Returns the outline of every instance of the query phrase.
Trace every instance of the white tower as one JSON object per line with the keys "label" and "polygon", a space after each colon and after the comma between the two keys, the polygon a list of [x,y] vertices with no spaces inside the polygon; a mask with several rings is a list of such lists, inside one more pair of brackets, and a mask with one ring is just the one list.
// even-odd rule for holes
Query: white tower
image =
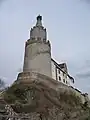
{"label": "white tower", "polygon": [[51,48],[50,43],[47,39],[47,34],[46,30],[42,25],[42,16],[38,15],[40,16],[37,16],[37,20],[36,24],[32,29],[31,27],[30,34],[30,39],[26,41],[25,48],[24,64],[23,68],[23,72],[25,72],[34,71],[48,76],[51,77]]}

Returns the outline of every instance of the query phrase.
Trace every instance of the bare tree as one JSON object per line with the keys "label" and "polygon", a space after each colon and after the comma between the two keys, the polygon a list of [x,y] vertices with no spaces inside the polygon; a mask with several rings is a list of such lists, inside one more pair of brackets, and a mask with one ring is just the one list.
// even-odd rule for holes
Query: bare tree
{"label": "bare tree", "polygon": [[4,79],[3,81],[0,77],[0,89],[1,89],[5,88],[5,84]]}

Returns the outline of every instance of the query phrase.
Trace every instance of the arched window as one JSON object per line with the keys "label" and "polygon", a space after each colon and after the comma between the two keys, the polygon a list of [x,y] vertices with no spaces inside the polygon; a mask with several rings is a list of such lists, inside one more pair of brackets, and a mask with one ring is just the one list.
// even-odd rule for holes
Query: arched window
{"label": "arched window", "polygon": [[65,83],[65,79],[63,79],[64,84]]}
{"label": "arched window", "polygon": [[59,81],[61,81],[61,77],[59,75]]}

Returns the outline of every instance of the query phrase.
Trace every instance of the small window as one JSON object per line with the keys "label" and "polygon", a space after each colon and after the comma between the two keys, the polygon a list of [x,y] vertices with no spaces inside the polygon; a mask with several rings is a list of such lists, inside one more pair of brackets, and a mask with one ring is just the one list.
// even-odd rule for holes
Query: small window
{"label": "small window", "polygon": [[61,77],[59,75],[59,79],[61,82]]}
{"label": "small window", "polygon": [[67,80],[66,83],[67,85]]}
{"label": "small window", "polygon": [[45,42],[46,40],[44,37],[43,41]]}
{"label": "small window", "polygon": [[63,79],[64,84],[65,83],[65,79]]}
{"label": "small window", "polygon": [[66,77],[67,79],[67,74]]}
{"label": "small window", "polygon": [[34,40],[36,39],[32,37],[32,40]]}
{"label": "small window", "polygon": [[60,75],[60,70],[58,68],[58,72]]}
{"label": "small window", "polygon": [[64,73],[63,71],[63,75],[64,77]]}
{"label": "small window", "polygon": [[37,41],[38,39],[40,42],[41,38],[42,37],[37,37]]}

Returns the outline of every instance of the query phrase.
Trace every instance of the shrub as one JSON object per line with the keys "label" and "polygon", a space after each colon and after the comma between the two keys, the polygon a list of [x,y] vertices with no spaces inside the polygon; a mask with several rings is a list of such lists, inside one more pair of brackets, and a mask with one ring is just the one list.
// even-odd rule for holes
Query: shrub
{"label": "shrub", "polygon": [[66,91],[62,93],[60,93],[60,98],[59,96],[60,100],[61,101],[65,101],[65,103],[67,103],[73,106],[76,106],[81,104],[81,98],[79,96],[75,96],[77,95],[72,92],[70,93],[66,93],[68,92]]}

